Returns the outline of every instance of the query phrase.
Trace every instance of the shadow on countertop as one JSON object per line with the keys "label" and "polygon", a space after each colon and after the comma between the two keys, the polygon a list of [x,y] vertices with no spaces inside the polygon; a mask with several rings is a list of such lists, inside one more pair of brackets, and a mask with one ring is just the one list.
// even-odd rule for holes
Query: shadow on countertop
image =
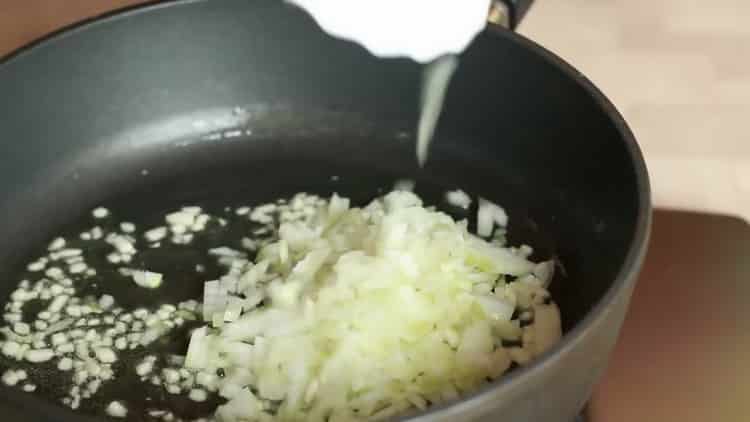
{"label": "shadow on countertop", "polygon": [[644,268],[633,296],[629,313],[607,373],[592,399],[588,411],[588,422],[661,422],[665,421],[702,422],[713,420],[725,422],[747,421],[746,405],[750,392],[750,231],[750,224],[738,218],[706,214],[661,210],[654,212],[652,239]]}

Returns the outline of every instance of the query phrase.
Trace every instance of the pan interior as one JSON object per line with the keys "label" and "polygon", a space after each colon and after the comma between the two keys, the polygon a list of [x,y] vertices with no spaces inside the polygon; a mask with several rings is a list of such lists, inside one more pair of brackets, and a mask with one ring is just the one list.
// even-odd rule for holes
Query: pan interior
{"label": "pan interior", "polygon": [[[97,224],[106,229],[117,221],[130,221],[141,227],[153,227],[163,224],[163,215],[184,205],[198,205],[216,215],[234,218],[223,208],[259,204],[305,192],[327,196],[335,192],[350,197],[356,205],[364,205],[377,195],[388,192],[396,180],[406,178],[416,180],[416,191],[426,202],[459,218],[467,218],[473,228],[475,223],[476,201],[468,212],[446,204],[443,196],[446,190],[458,188],[486,197],[505,207],[510,217],[509,244],[529,244],[535,248],[535,260],[558,255],[558,245],[548,229],[536,221],[529,207],[528,193],[497,172],[497,164],[479,160],[464,148],[445,142],[434,153],[428,166],[420,171],[414,166],[413,139],[406,131],[371,128],[366,131],[306,135],[298,133],[235,136],[225,142],[216,142],[215,137],[206,136],[156,143],[144,148],[124,148],[113,154],[111,149],[90,150],[40,175],[33,186],[7,209],[10,215],[24,215],[30,218],[7,220],[0,224],[0,229],[11,235],[0,261],[5,282],[0,287],[0,297],[5,300],[21,279],[37,280],[39,276],[26,271],[25,266],[36,256],[44,255],[48,240],[60,235],[72,240],[71,247],[86,247],[77,235]],[[126,309],[201,298],[204,281],[217,278],[223,272],[212,260],[198,251],[206,251],[208,243],[241,249],[241,238],[249,234],[250,226],[246,230],[229,231],[220,236],[199,236],[192,246],[168,246],[139,253],[133,265],[164,273],[167,281],[156,295],[135,285],[106,262],[105,251],[87,260],[99,273],[93,285],[86,287],[86,294],[110,294]],[[199,405],[142,382],[128,371],[121,371],[124,375],[101,390],[93,400],[83,401],[81,411],[98,413],[114,398],[127,398],[131,414],[142,414],[140,409],[165,407],[178,410],[180,416],[203,417],[218,403],[210,401]],[[159,343],[134,353],[123,354],[119,365],[133,366],[148,354],[185,353],[189,326],[172,332],[167,343]],[[561,306],[566,329],[573,325],[581,305],[570,300],[576,285],[558,271],[552,293]],[[42,365],[23,365],[0,357],[1,367],[25,368],[28,372],[50,380],[37,390],[44,395],[63,395],[69,385],[55,376],[55,368]],[[112,219],[93,221],[90,210],[102,205],[111,211]],[[206,267],[205,273],[195,273],[196,263]],[[335,113],[335,118],[350,121],[355,118]]]}
{"label": "pan interior", "polygon": [[[23,53],[0,66],[0,126],[4,132],[0,147],[0,297],[4,302],[21,277],[28,259],[40,253],[48,240],[57,234],[75,234],[90,226],[89,211],[100,204],[136,224],[155,223],[166,210],[189,203],[217,209],[225,205],[256,204],[303,191],[325,195],[338,191],[361,205],[403,178],[416,179],[418,194],[440,207],[444,190],[460,188],[505,206],[510,218],[510,244],[530,243],[541,257],[556,256],[564,267],[552,284],[552,295],[561,307],[566,332],[582,319],[611,287],[631,247],[640,204],[637,167],[612,113],[572,74],[529,45],[506,34],[482,33],[466,52],[452,82],[427,166],[420,170],[415,161],[413,128],[416,122],[420,67],[405,61],[378,61],[356,46],[326,37],[308,18],[276,1],[229,0],[220,2],[187,2],[100,22]],[[172,299],[199,295],[202,280],[165,258],[160,262],[185,278],[180,288],[163,292]],[[11,405],[45,410],[32,396],[2,387]],[[155,303],[162,299],[131,289],[117,294],[132,304]]]}

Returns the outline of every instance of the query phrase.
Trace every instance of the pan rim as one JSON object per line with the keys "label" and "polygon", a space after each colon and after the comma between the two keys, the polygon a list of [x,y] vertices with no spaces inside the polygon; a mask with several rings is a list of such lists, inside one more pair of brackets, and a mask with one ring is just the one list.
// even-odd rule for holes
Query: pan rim
{"label": "pan rim", "polygon": [[621,292],[635,286],[646,256],[651,232],[652,218],[652,208],[651,190],[647,166],[641,149],[632,131],[623,116],[607,96],[589,79],[563,58],[532,40],[520,34],[498,26],[489,26],[484,30],[495,36],[501,37],[542,59],[546,64],[552,66],[569,78],[580,88],[584,90],[601,110],[605,113],[620,135],[633,166],[638,200],[638,207],[635,228],[624,260],[612,283],[601,297],[575,326],[564,334],[562,340],[527,365],[502,376],[498,380],[471,393],[452,403],[436,406],[418,414],[395,419],[399,422],[427,422],[433,416],[451,418],[460,417],[461,412],[508,393],[513,389],[540,376],[549,368],[574,352],[589,332],[604,324],[610,308],[620,299],[629,301],[630,297],[620,298]]}
{"label": "pan rim", "polygon": [[[618,299],[628,299],[620,297],[621,292],[633,287],[644,262],[652,223],[651,191],[647,167],[641,150],[630,127],[615,106],[594,83],[564,59],[523,35],[491,25],[485,31],[516,45],[542,59],[545,64],[554,67],[587,93],[596,104],[608,117],[620,135],[628,154],[634,173],[639,204],[634,231],[623,262],[611,285],[586,314],[571,330],[565,333],[561,341],[530,364],[505,375],[498,380],[464,396],[458,401],[432,407],[426,411],[396,419],[400,421],[425,421],[435,416],[450,417],[508,392],[522,384],[529,383],[577,349],[591,331],[605,322],[609,310]],[[0,57],[0,68],[22,58],[29,53],[47,46],[56,41],[94,27],[125,18],[169,7],[203,3],[210,0],[150,0],[145,2],[109,11],[65,26],[32,41]],[[74,412],[51,402],[43,404],[35,396],[11,394],[1,402],[51,415],[53,410],[58,416],[61,409],[75,415],[78,420],[97,420],[89,416]]]}

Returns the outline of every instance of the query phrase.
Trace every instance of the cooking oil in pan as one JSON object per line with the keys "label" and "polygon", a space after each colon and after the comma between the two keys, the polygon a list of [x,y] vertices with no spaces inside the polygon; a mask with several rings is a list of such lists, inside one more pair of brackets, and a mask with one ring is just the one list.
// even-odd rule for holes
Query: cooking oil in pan
{"label": "cooking oil in pan", "polygon": [[458,63],[458,56],[485,27],[491,4],[490,0],[472,0],[436,2],[429,0],[362,2],[332,2],[312,0],[287,0],[306,10],[314,18],[324,31],[336,37],[354,41],[365,47],[371,53],[382,58],[407,57],[425,65],[420,105],[421,111],[418,126],[417,156],[420,166],[426,162],[430,143],[439,117],[447,87]]}
{"label": "cooking oil in pan", "polygon": [[450,54],[441,57],[426,65],[423,71],[420,107],[420,115],[418,124],[417,145],[416,154],[420,166],[424,165],[428,157],[429,148],[443,105],[447,88],[458,64],[458,56]]}
{"label": "cooking oil in pan", "polygon": [[[86,414],[121,416],[124,421],[209,418],[222,401],[212,384],[226,373],[202,374],[186,371],[182,362],[191,328],[201,325],[192,300],[201,298],[204,280],[218,280],[226,270],[220,265],[221,257],[241,252],[252,255],[259,243],[274,238],[260,222],[266,219],[263,204],[270,198],[261,198],[257,185],[247,189],[254,194],[241,195],[226,187],[230,201],[213,189],[208,197],[186,197],[181,193],[173,197],[176,187],[170,180],[105,202],[106,208],[97,208],[61,230],[54,230],[55,239],[35,251],[35,259],[17,275],[25,281],[12,293],[4,314],[6,322],[0,325],[1,338],[0,369],[4,383]],[[365,201],[392,183],[387,175],[353,178],[346,175],[362,174],[339,167],[333,184],[327,177],[315,182],[306,177],[303,183],[314,192],[328,196],[332,190],[359,195]],[[473,220],[477,208],[443,201],[445,186],[420,180],[422,198],[458,219]],[[164,275],[164,283],[156,289],[140,286],[129,270],[137,268]],[[299,177],[294,177],[287,189],[275,186],[273,198],[286,198],[289,192],[298,192]],[[50,349],[55,355],[17,358],[25,346],[41,350]],[[293,201],[273,199],[278,212]],[[162,336],[151,340],[149,333],[155,329]],[[33,333],[47,333],[38,339],[27,338]],[[66,297],[63,304],[52,306],[58,297]],[[520,238],[532,239],[532,234],[523,232]]]}

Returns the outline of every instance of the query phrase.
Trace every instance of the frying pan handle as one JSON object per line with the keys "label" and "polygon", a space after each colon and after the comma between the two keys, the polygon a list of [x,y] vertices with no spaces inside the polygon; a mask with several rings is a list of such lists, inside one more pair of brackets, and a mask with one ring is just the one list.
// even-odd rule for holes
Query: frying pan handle
{"label": "frying pan handle", "polygon": [[492,24],[502,26],[514,30],[518,25],[532,4],[534,0],[493,0],[491,6],[490,13],[488,17],[488,22]]}

